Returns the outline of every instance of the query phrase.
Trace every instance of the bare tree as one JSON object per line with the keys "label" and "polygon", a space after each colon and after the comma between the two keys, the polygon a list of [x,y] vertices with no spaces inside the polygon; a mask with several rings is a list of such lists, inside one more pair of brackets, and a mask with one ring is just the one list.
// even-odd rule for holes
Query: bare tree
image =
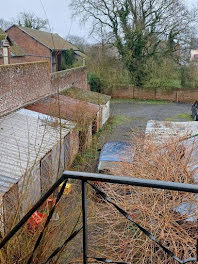
{"label": "bare tree", "polygon": [[195,14],[188,10],[180,0],[73,0],[71,6],[74,11],[74,15],[81,14],[83,15],[83,20],[86,21],[91,19],[93,23],[93,29],[97,30],[102,27],[112,36],[113,44],[118,50],[122,58],[125,65],[131,74],[132,79],[134,83],[139,86],[143,84],[147,74],[147,69],[146,64],[148,59],[159,55],[162,56],[167,56],[168,53],[172,55],[175,54],[175,50],[183,44],[186,37],[191,31],[194,20]]}
{"label": "bare tree", "polygon": [[46,29],[48,26],[48,21],[49,20],[40,18],[33,13],[25,12],[21,12],[18,17],[17,20],[17,24],[21,26],[22,26],[39,30],[42,29]]}
{"label": "bare tree", "polygon": [[10,21],[7,21],[2,18],[0,20],[0,28],[3,30],[5,30],[9,28],[12,24]]}
{"label": "bare tree", "polygon": [[68,41],[79,48],[79,50],[84,51],[84,48],[87,43],[86,42],[84,38],[74,35],[68,35],[66,38],[67,42]]}

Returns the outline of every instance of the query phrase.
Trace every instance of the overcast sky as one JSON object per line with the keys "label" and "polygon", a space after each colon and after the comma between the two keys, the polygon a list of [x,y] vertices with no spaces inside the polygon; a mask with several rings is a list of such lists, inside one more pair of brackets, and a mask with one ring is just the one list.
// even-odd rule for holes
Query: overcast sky
{"label": "overcast sky", "polygon": [[[0,5],[0,18],[3,18],[8,21],[16,18],[19,13],[24,11],[27,12],[33,12],[38,16],[44,18],[48,17],[53,33],[59,33],[63,37],[67,36],[68,34],[77,35],[87,38],[88,34],[86,29],[77,22],[72,19],[72,13],[69,6],[71,0],[8,0],[4,1],[0,0],[1,4]],[[41,1],[42,1],[44,8],[42,6]]]}
{"label": "overcast sky", "polygon": [[[52,31],[59,34],[63,37],[65,37],[70,34],[73,35],[77,35],[83,37],[87,40],[91,40],[88,34],[88,26],[80,25],[79,21],[72,19],[72,13],[69,6],[71,0],[7,0],[5,1],[1,0],[0,9],[0,18],[4,18],[6,20],[10,20],[17,17],[17,14],[24,11],[27,12],[31,12],[35,13],[38,17],[46,18],[46,14],[49,20]],[[192,3],[198,3],[198,0],[185,0],[189,5]],[[42,6],[41,1],[42,1],[44,8]]]}

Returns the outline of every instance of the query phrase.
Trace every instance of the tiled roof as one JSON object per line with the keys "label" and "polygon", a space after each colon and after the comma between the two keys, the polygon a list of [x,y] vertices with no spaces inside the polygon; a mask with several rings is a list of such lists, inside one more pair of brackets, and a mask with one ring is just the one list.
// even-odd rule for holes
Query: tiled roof
{"label": "tiled roof", "polygon": [[[4,44],[2,43],[5,43],[5,40],[9,41],[10,45],[10,51],[12,56],[24,56],[25,54],[25,53],[22,48],[21,48],[7,36],[7,33],[5,32],[0,28],[0,46]],[[2,56],[1,52],[0,51],[0,56]]]}
{"label": "tiled roof", "polygon": [[10,46],[10,49],[11,55],[18,56],[25,56],[25,53],[23,49],[14,43],[12,43],[14,44]]}
{"label": "tiled roof", "polygon": [[38,30],[30,28],[17,26],[19,28],[26,33],[41,43],[45,46],[52,50],[63,50],[70,49],[77,50],[79,49],[67,41],[65,40],[57,34],[55,34]]}
{"label": "tiled roof", "polygon": [[41,113],[49,115],[55,117],[59,117],[59,116],[64,119],[76,122],[80,125],[84,124],[88,124],[95,119],[96,115],[99,110],[99,107],[88,103],[83,102],[79,100],[67,97],[62,95],[63,96],[56,97],[58,96],[52,96],[41,100],[27,107],[27,109]]}
{"label": "tiled roof", "polygon": [[62,94],[72,98],[78,99],[80,100],[94,104],[101,105],[105,105],[111,98],[110,96],[95,92],[90,91],[86,91],[78,88],[70,88],[60,93]]}
{"label": "tiled roof", "polygon": [[80,56],[81,57],[87,58],[87,55],[80,51],[75,51],[76,55]]}

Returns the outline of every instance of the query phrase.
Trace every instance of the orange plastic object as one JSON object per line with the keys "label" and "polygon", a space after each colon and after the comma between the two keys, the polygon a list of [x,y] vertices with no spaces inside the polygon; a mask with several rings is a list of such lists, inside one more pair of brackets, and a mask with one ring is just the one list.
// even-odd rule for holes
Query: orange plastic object
{"label": "orange plastic object", "polygon": [[94,184],[96,184],[96,186],[103,186],[105,184],[103,182],[95,181],[94,180]]}
{"label": "orange plastic object", "polygon": [[46,205],[45,206],[46,208],[50,208],[54,206],[56,202],[56,198],[50,197],[46,200]]}
{"label": "orange plastic object", "polygon": [[132,213],[130,214],[129,214],[131,218],[136,218],[136,216]]}
{"label": "orange plastic object", "polygon": [[[71,191],[72,185],[69,183],[67,183],[64,191],[64,195],[68,195]],[[60,191],[62,186],[63,186],[63,182],[59,187],[59,191]]]}
{"label": "orange plastic object", "polygon": [[29,218],[28,223],[28,228],[33,231],[35,231],[38,226],[46,219],[47,215],[45,214],[40,213],[37,211]]}

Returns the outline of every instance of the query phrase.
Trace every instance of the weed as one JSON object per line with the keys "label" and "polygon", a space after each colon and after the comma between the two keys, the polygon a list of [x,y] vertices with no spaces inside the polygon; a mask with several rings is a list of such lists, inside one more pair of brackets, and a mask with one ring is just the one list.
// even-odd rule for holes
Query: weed
{"label": "weed", "polygon": [[127,117],[124,115],[115,115],[117,116],[113,116],[112,122],[112,126],[115,127],[119,126],[127,122],[129,122],[134,118],[128,117]]}
{"label": "weed", "polygon": [[155,100],[151,99],[147,100],[137,99],[111,99],[111,102],[112,104],[117,103],[121,103],[125,102],[126,103],[141,104],[153,105],[160,104],[170,104],[171,102],[163,100]]}
{"label": "weed", "polygon": [[174,115],[171,117],[166,118],[166,121],[193,121],[193,117],[188,113],[183,113],[175,115]]}
{"label": "weed", "polygon": [[123,115],[119,115],[115,116],[111,116],[108,121],[103,127],[103,129],[99,129],[98,133],[93,136],[91,145],[88,149],[77,155],[71,167],[72,170],[83,171],[95,172],[95,168],[99,157],[99,153],[98,149],[101,149],[106,141],[106,139],[115,127],[116,127],[126,122],[128,122],[132,120],[132,118],[129,118]]}

